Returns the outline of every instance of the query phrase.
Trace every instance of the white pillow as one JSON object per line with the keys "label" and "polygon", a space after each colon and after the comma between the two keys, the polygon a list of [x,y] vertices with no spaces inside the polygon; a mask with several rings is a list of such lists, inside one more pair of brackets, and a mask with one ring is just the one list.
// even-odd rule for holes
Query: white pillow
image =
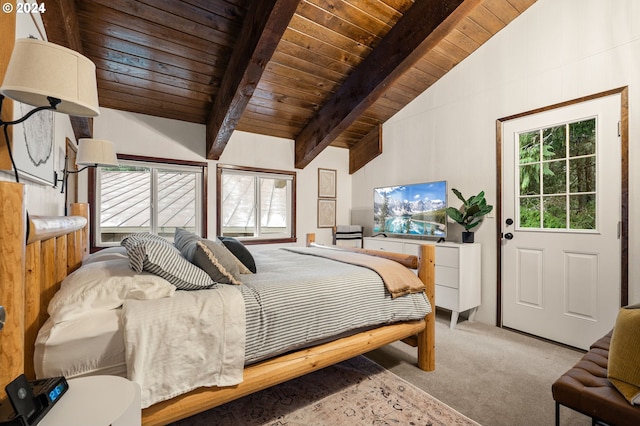
{"label": "white pillow", "polygon": [[113,247],[106,248],[91,254],[85,259],[83,260],[82,264],[85,265],[96,262],[101,261],[111,260],[118,259],[128,259],[126,248],[119,246]]}
{"label": "white pillow", "polygon": [[59,291],[54,295],[48,307],[48,312],[53,322],[58,323],[75,318],[92,309],[108,310],[120,307],[125,299],[145,300],[172,297],[176,287],[163,278],[146,272],[137,273],[130,269],[128,259],[116,259],[91,263],[83,266],[65,278],[62,283]]}

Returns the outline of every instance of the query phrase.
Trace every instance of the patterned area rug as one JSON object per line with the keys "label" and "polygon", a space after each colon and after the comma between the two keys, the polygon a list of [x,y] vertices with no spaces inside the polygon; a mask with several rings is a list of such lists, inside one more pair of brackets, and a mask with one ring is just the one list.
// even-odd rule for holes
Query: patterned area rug
{"label": "patterned area rug", "polygon": [[458,425],[479,425],[473,421],[375,363],[362,356],[358,357],[256,393],[173,424],[172,426],[194,426],[229,425],[246,426],[269,425],[273,426],[344,425],[439,425],[443,426]]}

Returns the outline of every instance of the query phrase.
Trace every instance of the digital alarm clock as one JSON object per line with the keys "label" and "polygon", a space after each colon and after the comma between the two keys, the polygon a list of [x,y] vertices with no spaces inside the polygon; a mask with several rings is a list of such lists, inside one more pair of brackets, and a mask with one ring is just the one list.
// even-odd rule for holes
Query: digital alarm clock
{"label": "digital alarm clock", "polygon": [[43,406],[49,406],[54,404],[68,389],[68,384],[64,377],[53,377],[55,378],[43,379],[30,382],[33,389],[34,396],[39,399]]}
{"label": "digital alarm clock", "polygon": [[28,426],[37,424],[68,389],[68,383],[64,377],[56,377],[31,381],[27,381],[26,377],[22,374],[8,385],[6,387],[7,399],[0,402],[0,426]]}

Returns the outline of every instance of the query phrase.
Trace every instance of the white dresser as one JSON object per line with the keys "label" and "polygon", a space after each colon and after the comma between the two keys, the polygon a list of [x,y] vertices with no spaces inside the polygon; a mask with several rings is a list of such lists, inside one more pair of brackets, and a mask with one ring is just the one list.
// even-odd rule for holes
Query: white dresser
{"label": "white dresser", "polygon": [[[446,242],[442,243],[433,243],[436,247],[435,264],[435,305],[451,311],[451,328],[455,327],[460,313],[471,309],[470,317],[472,321],[476,308],[481,304],[481,245],[477,243],[471,244],[464,244]],[[363,246],[368,249],[388,251],[410,254],[417,254],[419,245],[432,243],[427,241],[377,237],[365,237]]]}

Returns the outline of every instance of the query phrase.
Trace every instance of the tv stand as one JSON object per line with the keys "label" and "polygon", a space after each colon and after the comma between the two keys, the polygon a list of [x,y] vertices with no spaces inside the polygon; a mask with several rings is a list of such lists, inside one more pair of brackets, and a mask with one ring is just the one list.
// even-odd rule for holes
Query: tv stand
{"label": "tv stand", "polygon": [[[435,302],[437,306],[451,311],[451,319],[450,328],[454,329],[460,313],[470,310],[468,319],[472,321],[476,311],[481,302],[481,245],[477,243],[469,244],[464,244],[448,242],[438,243],[433,242],[436,248],[435,259],[435,281],[436,287]],[[382,238],[364,237],[364,248],[410,254],[416,254],[420,244],[424,244],[425,240],[419,240],[396,238]]]}

